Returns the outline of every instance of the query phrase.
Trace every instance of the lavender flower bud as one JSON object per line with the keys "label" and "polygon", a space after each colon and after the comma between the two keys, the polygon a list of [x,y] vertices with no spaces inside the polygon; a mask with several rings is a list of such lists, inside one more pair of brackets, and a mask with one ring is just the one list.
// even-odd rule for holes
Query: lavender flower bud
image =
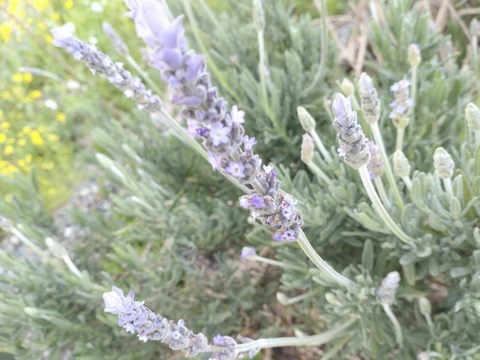
{"label": "lavender flower bud", "polygon": [[423,296],[418,299],[419,307],[420,311],[422,315],[426,316],[431,314],[431,304],[429,300],[425,297],[424,298]]}
{"label": "lavender flower bud", "polygon": [[304,163],[308,165],[311,161],[314,153],[314,144],[313,140],[311,136],[307,134],[303,134],[303,138],[301,150],[301,158]]}
{"label": "lavender flower bud", "polygon": [[305,132],[310,133],[315,129],[316,123],[315,121],[308,111],[303,107],[299,106],[298,108],[297,106],[297,113],[301,124]]}
{"label": "lavender flower bud", "polygon": [[473,18],[471,22],[470,23],[469,29],[470,33],[471,36],[474,37],[478,35],[478,32],[479,26],[477,18]]}
{"label": "lavender flower bud", "polygon": [[365,121],[370,124],[373,124],[377,122],[380,115],[380,103],[377,92],[373,85],[373,82],[370,76],[365,73],[362,73],[359,80],[359,92],[361,103],[361,107]]}
{"label": "lavender flower bud", "polygon": [[434,166],[438,173],[441,179],[446,179],[450,178],[453,176],[455,164],[451,156],[443,147],[440,147],[435,150],[433,158],[434,162]]}
{"label": "lavender flower bud", "polygon": [[253,23],[254,27],[257,32],[263,32],[265,28],[265,16],[261,0],[253,0]]}
{"label": "lavender flower bud", "polygon": [[107,36],[114,46],[116,50],[121,56],[126,57],[129,55],[129,50],[127,45],[123,42],[115,31],[110,24],[104,21],[102,24],[102,27]]}
{"label": "lavender flower bud", "polygon": [[242,249],[241,256],[243,258],[245,258],[252,261],[255,260],[256,252],[254,248],[252,247],[245,247]]}
{"label": "lavender flower bud", "polygon": [[468,127],[473,131],[479,131],[480,129],[480,110],[477,106],[472,103],[467,104],[467,105],[465,109],[465,115],[467,122]]}
{"label": "lavender flower bud", "polygon": [[280,304],[285,306],[288,305],[288,301],[289,299],[285,294],[281,292],[277,292],[276,295],[277,300]]}
{"label": "lavender flower bud", "polygon": [[411,167],[408,160],[404,154],[401,150],[396,150],[394,154],[393,155],[393,168],[396,175],[400,177],[406,177],[410,175]]}
{"label": "lavender flower bud", "polygon": [[337,94],[332,106],[335,117],[333,125],[337,132],[337,137],[341,148],[339,152],[345,157],[345,161],[356,170],[369,163],[370,155],[368,147],[365,143],[366,139],[363,133],[361,126],[357,124],[357,116],[356,112],[352,111],[350,101],[341,94]]}
{"label": "lavender flower bud", "polygon": [[383,280],[379,289],[377,293],[378,298],[380,303],[389,305],[393,304],[398,286],[400,281],[400,276],[398,272],[394,271],[389,273]]}
{"label": "lavender flower bud", "polygon": [[414,101],[409,96],[409,92],[408,88],[412,83],[408,80],[402,80],[397,83],[393,84],[390,89],[394,94],[395,99],[390,105],[393,109],[389,116],[392,120],[394,125],[397,129],[403,129],[408,125],[409,121],[409,109],[414,105]]}
{"label": "lavender flower bud", "polygon": [[55,257],[60,259],[66,256],[68,256],[68,254],[64,246],[63,246],[49,237],[48,236],[45,240],[46,245],[53,255]]}
{"label": "lavender flower bud", "polygon": [[349,79],[345,78],[342,81],[341,85],[341,89],[344,95],[347,97],[353,94],[355,89],[354,86],[354,85]]}
{"label": "lavender flower bud", "polygon": [[374,178],[379,177],[383,174],[383,163],[379,157],[377,150],[377,147],[373,141],[368,141],[367,144],[368,145],[371,157],[369,163],[367,164],[367,168],[369,171],[370,177],[373,181]]}
{"label": "lavender flower bud", "polygon": [[415,67],[419,65],[421,62],[421,57],[420,46],[417,44],[412,44],[409,46],[408,53],[408,61],[411,67]]}

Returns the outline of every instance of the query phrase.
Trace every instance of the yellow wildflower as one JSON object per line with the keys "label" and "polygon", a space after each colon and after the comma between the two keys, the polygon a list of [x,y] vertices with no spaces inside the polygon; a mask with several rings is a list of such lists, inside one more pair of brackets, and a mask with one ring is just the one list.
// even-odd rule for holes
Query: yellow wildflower
{"label": "yellow wildflower", "polygon": [[53,36],[50,34],[48,34],[45,38],[45,40],[48,42],[46,43],[51,43],[53,40]]}
{"label": "yellow wildflower", "polygon": [[10,123],[6,122],[2,122],[0,125],[0,129],[6,129],[10,128]]}
{"label": "yellow wildflower", "polygon": [[60,122],[65,122],[66,120],[66,115],[63,113],[59,113],[56,117],[57,121]]}
{"label": "yellow wildflower", "polygon": [[21,90],[17,87],[13,87],[12,89],[12,93],[14,94],[18,94],[20,91]]}
{"label": "yellow wildflower", "polygon": [[57,191],[56,190],[56,189],[51,188],[53,189],[48,189],[47,193],[50,195],[55,195]]}
{"label": "yellow wildflower", "polygon": [[43,144],[44,142],[44,141],[40,133],[36,130],[35,130],[30,133],[31,143],[38,146]]}
{"label": "yellow wildflower", "polygon": [[25,167],[26,163],[25,164],[25,160],[21,159],[17,161],[17,164],[21,167]]}
{"label": "yellow wildflower", "polygon": [[30,164],[32,159],[32,155],[31,154],[27,154],[25,157],[25,160],[27,164]]}
{"label": "yellow wildflower", "polygon": [[44,126],[40,126],[39,128],[38,126],[38,131],[41,133],[45,131],[46,130]]}
{"label": "yellow wildflower", "polygon": [[8,92],[3,92],[2,95],[2,99],[7,99],[11,97],[11,94]]}
{"label": "yellow wildflower", "polygon": [[10,37],[12,29],[12,25],[11,24],[7,22],[3,22],[0,26],[0,36],[3,41],[3,42],[7,43]]}
{"label": "yellow wildflower", "polygon": [[42,169],[47,170],[52,170],[55,166],[56,165],[52,162],[44,162],[41,166]]}
{"label": "yellow wildflower", "polygon": [[49,0],[33,0],[33,6],[34,6],[36,10],[41,11],[45,9],[49,6]]}
{"label": "yellow wildflower", "polygon": [[7,141],[7,143],[12,144],[14,144],[16,140],[13,138],[9,138]]}
{"label": "yellow wildflower", "polygon": [[59,136],[55,134],[48,134],[47,136],[50,141],[54,142],[59,140]]}
{"label": "yellow wildflower", "polygon": [[29,126],[24,126],[22,129],[23,132],[28,134],[31,130],[31,127]]}
{"label": "yellow wildflower", "polygon": [[42,177],[39,177],[38,180],[42,185],[48,185],[49,183],[50,182],[46,179]]}
{"label": "yellow wildflower", "polygon": [[29,83],[33,80],[33,77],[31,73],[24,73],[23,77],[23,81],[28,84]]}
{"label": "yellow wildflower", "polygon": [[9,170],[7,171],[11,173],[18,172],[19,172],[19,169],[12,164],[10,164],[7,169]]}
{"label": "yellow wildflower", "polygon": [[60,14],[56,12],[52,15],[52,19],[56,21],[59,20],[60,16]]}
{"label": "yellow wildflower", "polygon": [[18,145],[21,146],[25,146],[26,144],[26,140],[24,139],[19,139],[18,141]]}
{"label": "yellow wildflower", "polygon": [[0,133],[0,144],[5,142],[6,140],[6,134],[2,133]]}
{"label": "yellow wildflower", "polygon": [[14,151],[14,150],[13,146],[9,145],[7,146],[6,146],[4,150],[4,154],[8,156],[9,155],[11,155]]}
{"label": "yellow wildflower", "polygon": [[66,9],[68,9],[72,7],[74,3],[73,4],[73,0],[69,0],[65,2],[64,7]]}
{"label": "yellow wildflower", "polygon": [[13,81],[18,82],[22,82],[23,80],[23,75],[22,73],[18,73],[16,74],[15,74],[11,77]]}
{"label": "yellow wildflower", "polygon": [[36,99],[40,97],[41,97],[42,93],[40,90],[34,90],[29,93],[29,97],[33,98],[31,99]]}
{"label": "yellow wildflower", "polygon": [[8,203],[10,203],[12,201],[13,197],[13,195],[9,193],[10,194],[6,194],[4,197],[4,200]]}

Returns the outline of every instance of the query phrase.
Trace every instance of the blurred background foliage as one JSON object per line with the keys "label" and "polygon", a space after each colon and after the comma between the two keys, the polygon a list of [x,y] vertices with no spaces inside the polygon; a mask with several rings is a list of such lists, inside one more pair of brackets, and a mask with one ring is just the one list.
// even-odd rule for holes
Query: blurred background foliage
{"label": "blurred background foliage", "polygon": [[[115,320],[103,313],[101,294],[114,285],[133,290],[149,307],[173,319],[184,318],[191,328],[210,336],[237,333],[254,338],[317,332],[325,328],[325,321],[317,321],[327,302],[322,298],[326,288],[315,283],[314,274],[301,274],[239,260],[240,249],[249,242],[263,256],[308,265],[307,258],[292,245],[271,243],[271,232],[255,224],[235,203],[240,193],[175,137],[160,119],[153,119],[135,109],[133,103],[107,82],[50,45],[52,26],[74,23],[76,37],[95,44],[115,61],[124,61],[102,31],[102,21],[111,23],[143,70],[166,92],[158,72],[149,70],[141,40],[136,37],[132,20],[121,16],[126,10],[124,1],[54,0],[1,0],[0,5],[0,134],[1,214],[16,223],[19,230],[39,247],[36,252],[19,237],[5,232],[0,257],[0,351],[16,354],[18,359],[173,359],[174,355],[155,342],[144,344],[118,328]],[[457,147],[467,137],[463,117],[464,105],[478,95],[477,82],[479,67],[466,68],[463,63],[469,44],[468,24],[475,14],[464,10],[479,8],[477,0],[452,2],[453,11],[443,19],[438,16],[442,2],[435,2],[425,11],[425,2],[399,1],[402,11],[383,1],[385,19],[371,19],[367,1],[328,1],[329,24],[328,65],[324,79],[308,93],[304,92],[318,71],[322,48],[318,1],[264,0],[267,27],[265,34],[269,73],[269,99],[276,113],[270,115],[258,99],[258,51],[250,3],[231,0],[192,1],[192,12],[185,21],[190,44],[200,52],[208,51],[210,68],[217,67],[212,79],[226,99],[246,111],[246,131],[258,140],[257,150],[266,163],[273,162],[279,170],[286,189],[305,202],[306,230],[315,245],[342,270],[353,264],[361,268],[359,254],[366,238],[386,239],[385,234],[366,229],[350,209],[368,210],[360,191],[351,191],[355,181],[353,172],[336,162],[343,189],[332,197],[299,160],[302,129],[296,115],[297,106],[304,106],[312,113],[327,148],[337,145],[329,106],[344,76],[354,81],[363,69],[375,76],[384,110],[393,98],[388,89],[392,83],[410,75],[406,57],[409,44],[420,43],[423,57],[418,93],[417,118],[423,121],[409,138],[405,151],[415,169],[431,171],[433,146]],[[266,359],[319,358],[324,348],[270,350],[257,355]],[[299,306],[282,307],[274,295],[279,291],[307,294]],[[395,132],[385,110],[380,125],[391,153]],[[81,276],[63,263],[55,254],[65,247]],[[175,14],[186,12],[189,1],[170,2]],[[209,6],[221,27],[215,27],[205,5]],[[376,264],[376,275],[385,274],[380,262]],[[57,247],[46,244],[47,237],[56,240]],[[395,269],[394,261],[388,262],[389,270]],[[87,195],[80,194],[90,182]]]}

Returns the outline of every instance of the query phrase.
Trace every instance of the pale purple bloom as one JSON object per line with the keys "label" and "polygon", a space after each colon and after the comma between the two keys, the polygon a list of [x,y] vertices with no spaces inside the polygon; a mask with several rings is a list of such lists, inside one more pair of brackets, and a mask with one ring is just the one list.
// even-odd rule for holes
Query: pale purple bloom
{"label": "pale purple bloom", "polygon": [[229,134],[231,130],[232,129],[228,127],[224,127],[222,123],[218,122],[219,123],[214,124],[211,129],[209,135],[214,145],[217,146],[221,143],[228,143],[229,139],[228,134]]}
{"label": "pale purple bloom", "polygon": [[192,139],[194,139],[197,134],[197,129],[199,128],[198,123],[199,122],[193,119],[188,119],[187,122],[188,126],[187,127],[187,132],[188,136]]}
{"label": "pale purple bloom", "polygon": [[254,206],[255,206],[255,208],[259,209],[265,206],[264,202],[262,197],[255,194],[254,194],[251,200],[248,201],[249,205]]}
{"label": "pale purple bloom", "polygon": [[295,235],[295,231],[291,230],[286,230],[283,236],[283,238],[288,242],[295,241],[296,239]]}
{"label": "pale purple bloom", "polygon": [[172,338],[175,340],[177,340],[181,338],[182,336],[181,332],[179,330],[175,330],[172,334]]}
{"label": "pale purple bloom", "polygon": [[209,157],[208,157],[207,161],[212,165],[212,168],[215,172],[217,168],[221,166],[221,162],[220,158],[210,152],[208,152]]}
{"label": "pale purple bloom", "polygon": [[124,13],[125,18],[126,17],[135,18],[137,9],[138,9],[138,2],[142,0],[125,0],[125,4],[131,11]]}
{"label": "pale purple bloom", "polygon": [[273,238],[273,240],[274,240],[280,243],[281,242],[283,237],[280,233],[276,233]]}
{"label": "pale purple bloom", "polygon": [[228,166],[225,170],[230,174],[235,177],[242,178],[245,176],[244,171],[244,165],[240,162],[229,162]]}
{"label": "pale purple bloom", "polygon": [[272,177],[276,177],[277,175],[277,174],[276,170],[272,169],[270,172],[270,174]]}
{"label": "pale purple bloom", "polygon": [[255,256],[256,254],[256,252],[254,248],[252,247],[244,247],[242,250],[241,257],[243,258],[247,258],[251,256]]}
{"label": "pale purple bloom", "polygon": [[62,47],[64,48],[69,45],[73,34],[72,27],[67,25],[63,25],[65,26],[52,28],[51,32],[54,38],[51,43],[55,46],[58,47]]}
{"label": "pale purple bloom", "polygon": [[246,121],[244,120],[245,112],[237,109],[239,108],[235,105],[233,106],[232,107],[231,112],[230,114],[233,122],[238,123],[243,123]]}
{"label": "pale purple bloom", "polygon": [[413,99],[409,98],[407,98],[407,100],[405,102],[408,107],[410,107],[415,105],[415,101]]}
{"label": "pale purple bloom", "polygon": [[252,210],[251,214],[254,221],[256,220],[256,219],[260,214],[256,212],[253,212]]}
{"label": "pale purple bloom", "polygon": [[397,118],[396,117],[396,113],[394,112],[390,112],[389,117],[391,119]]}
{"label": "pale purple bloom", "polygon": [[397,105],[397,100],[393,100],[389,105],[391,107],[396,107]]}
{"label": "pale purple bloom", "polygon": [[253,146],[258,143],[255,141],[255,137],[250,138],[248,135],[245,135],[243,139],[244,145],[246,151],[252,151]]}
{"label": "pale purple bloom", "polygon": [[198,135],[202,137],[206,137],[208,132],[208,130],[209,129],[201,127],[203,128],[198,128],[196,131]]}
{"label": "pale purple bloom", "polygon": [[290,204],[291,205],[287,205],[282,208],[282,212],[285,218],[289,220],[291,220],[294,215],[295,215],[294,206]]}
{"label": "pale purple bloom", "polygon": [[185,321],[183,319],[179,319],[178,324],[180,326],[184,326],[185,325]]}
{"label": "pale purple bloom", "polygon": [[213,339],[214,345],[219,346],[224,345],[225,340],[223,336],[219,334],[217,334]]}
{"label": "pale purple bloom", "polygon": [[242,197],[241,199],[240,197],[239,203],[242,208],[247,208],[249,204],[248,205],[248,201],[246,197]]}
{"label": "pale purple bloom", "polygon": [[149,341],[148,340],[147,334],[142,334],[144,335],[139,335],[139,340],[145,342]]}
{"label": "pale purple bloom", "polygon": [[398,91],[398,88],[399,86],[397,82],[395,82],[392,86],[391,84],[390,90],[393,92]]}
{"label": "pale purple bloom", "polygon": [[122,310],[123,312],[125,298],[122,290],[114,286],[113,286],[111,292],[108,292],[103,294],[103,298],[105,303],[105,307],[104,311],[107,312],[118,315]]}
{"label": "pale purple bloom", "polygon": [[267,174],[270,173],[273,169],[273,167],[269,165],[267,166],[268,165],[264,165],[263,168],[266,174],[267,172]]}

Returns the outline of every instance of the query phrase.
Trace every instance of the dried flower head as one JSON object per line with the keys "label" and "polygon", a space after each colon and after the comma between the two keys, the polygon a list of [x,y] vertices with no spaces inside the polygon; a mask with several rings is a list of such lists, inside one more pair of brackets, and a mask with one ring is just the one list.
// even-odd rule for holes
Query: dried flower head
{"label": "dried flower head", "polygon": [[418,66],[421,62],[421,57],[420,46],[417,44],[412,44],[409,46],[408,53],[408,60],[409,64],[413,67]]}
{"label": "dried flower head", "polygon": [[377,293],[378,298],[381,303],[389,304],[389,305],[393,304],[398,286],[400,281],[400,276],[398,272],[394,271],[387,274],[387,276],[383,279],[380,287]]}

